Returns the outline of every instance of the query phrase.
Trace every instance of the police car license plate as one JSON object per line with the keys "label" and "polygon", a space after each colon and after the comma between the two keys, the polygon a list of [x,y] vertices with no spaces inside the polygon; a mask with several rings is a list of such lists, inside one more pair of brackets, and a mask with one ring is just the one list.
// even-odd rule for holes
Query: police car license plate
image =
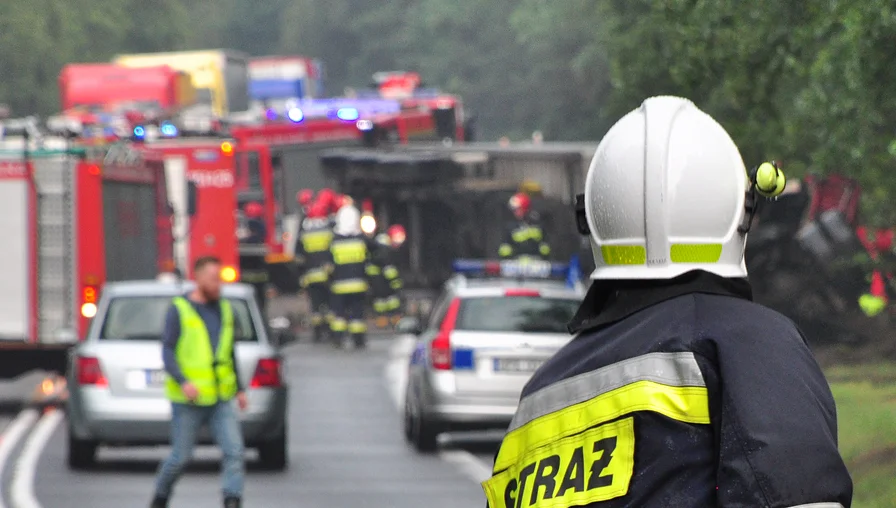
{"label": "police car license plate", "polygon": [[542,360],[530,359],[494,359],[494,370],[497,372],[504,372],[527,373],[533,372],[539,368],[543,362]]}

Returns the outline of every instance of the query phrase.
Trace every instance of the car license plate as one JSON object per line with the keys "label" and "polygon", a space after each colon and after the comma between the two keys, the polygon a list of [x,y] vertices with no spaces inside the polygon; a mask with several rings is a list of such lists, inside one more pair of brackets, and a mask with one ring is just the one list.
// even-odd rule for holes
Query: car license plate
{"label": "car license plate", "polygon": [[165,379],[165,374],[163,370],[153,369],[147,369],[145,370],[132,370],[127,373],[126,383],[129,390],[137,390],[151,388],[157,388],[163,386]]}
{"label": "car license plate", "polygon": [[499,372],[530,373],[535,371],[540,367],[543,362],[542,360],[532,359],[494,359],[494,371]]}

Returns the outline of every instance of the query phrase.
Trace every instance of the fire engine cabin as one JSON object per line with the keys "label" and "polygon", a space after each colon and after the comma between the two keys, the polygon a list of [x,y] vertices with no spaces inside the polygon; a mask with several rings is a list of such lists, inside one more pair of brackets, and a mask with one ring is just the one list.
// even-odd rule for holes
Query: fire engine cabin
{"label": "fire engine cabin", "polygon": [[149,151],[159,153],[163,159],[168,186],[168,198],[174,213],[174,228],[176,264],[181,274],[192,278],[192,267],[197,259],[204,256],[215,256],[221,260],[223,267],[222,275],[227,282],[237,281],[240,275],[235,211],[237,204],[235,190],[234,145],[225,137],[165,137],[138,141],[135,145]]}
{"label": "fire engine cabin", "polygon": [[90,320],[95,314],[99,294],[105,282],[155,278],[171,260],[171,235],[161,158],[135,156],[133,152],[68,148],[69,142],[58,138],[45,138],[42,143],[11,138],[8,128],[0,145],[0,219],[6,237],[0,250],[0,287],[4,288],[0,313],[0,369],[3,377],[13,377],[34,369],[64,372],[68,347],[84,336]]}

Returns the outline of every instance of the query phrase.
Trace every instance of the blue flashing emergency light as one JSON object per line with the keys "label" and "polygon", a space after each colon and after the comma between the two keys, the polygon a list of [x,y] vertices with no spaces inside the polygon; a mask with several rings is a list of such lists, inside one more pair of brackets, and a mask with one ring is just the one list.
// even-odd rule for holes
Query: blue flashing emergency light
{"label": "blue flashing emergency light", "polygon": [[146,129],[142,126],[138,126],[134,127],[133,132],[134,136],[141,139],[145,137],[146,133]]}
{"label": "blue flashing emergency light", "polygon": [[167,122],[160,124],[160,132],[162,136],[169,137],[176,137],[178,134],[178,129],[174,124]]}
{"label": "blue flashing emergency light", "polygon": [[273,121],[277,119],[279,117],[278,116],[277,112],[273,109],[268,109],[266,112],[266,117],[269,121]]}
{"label": "blue flashing emergency light", "polygon": [[290,108],[287,113],[289,120],[295,123],[300,123],[304,118],[304,114],[301,108]]}
{"label": "blue flashing emergency light", "polygon": [[516,278],[545,279],[567,277],[570,265],[562,263],[553,263],[549,261],[534,259],[529,259],[494,261],[466,259],[458,259],[453,262],[453,272],[460,274],[483,277],[494,276]]}
{"label": "blue flashing emergency light", "polygon": [[347,107],[345,108],[341,108],[337,110],[336,115],[339,119],[346,121],[356,121],[360,116],[359,111],[355,108],[351,108]]}

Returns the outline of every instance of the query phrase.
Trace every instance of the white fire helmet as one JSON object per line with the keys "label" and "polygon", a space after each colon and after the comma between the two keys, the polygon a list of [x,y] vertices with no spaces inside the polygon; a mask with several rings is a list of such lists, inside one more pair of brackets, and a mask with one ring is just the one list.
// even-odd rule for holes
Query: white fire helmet
{"label": "white fire helmet", "polygon": [[748,175],[738,148],[722,126],[687,99],[665,96],[649,98],[637,109],[627,114],[612,127],[600,143],[587,173],[585,187],[585,214],[590,232],[596,269],[591,275],[591,279],[670,279],[692,270],[703,270],[728,278],[745,277],[747,273],[744,258],[746,234],[737,231],[745,215],[745,193],[748,187]]}
{"label": "white fire helmet", "polygon": [[335,218],[334,233],[345,236],[357,235],[361,233],[360,222],[361,215],[358,209],[352,205],[345,205],[340,208],[337,213]]}

